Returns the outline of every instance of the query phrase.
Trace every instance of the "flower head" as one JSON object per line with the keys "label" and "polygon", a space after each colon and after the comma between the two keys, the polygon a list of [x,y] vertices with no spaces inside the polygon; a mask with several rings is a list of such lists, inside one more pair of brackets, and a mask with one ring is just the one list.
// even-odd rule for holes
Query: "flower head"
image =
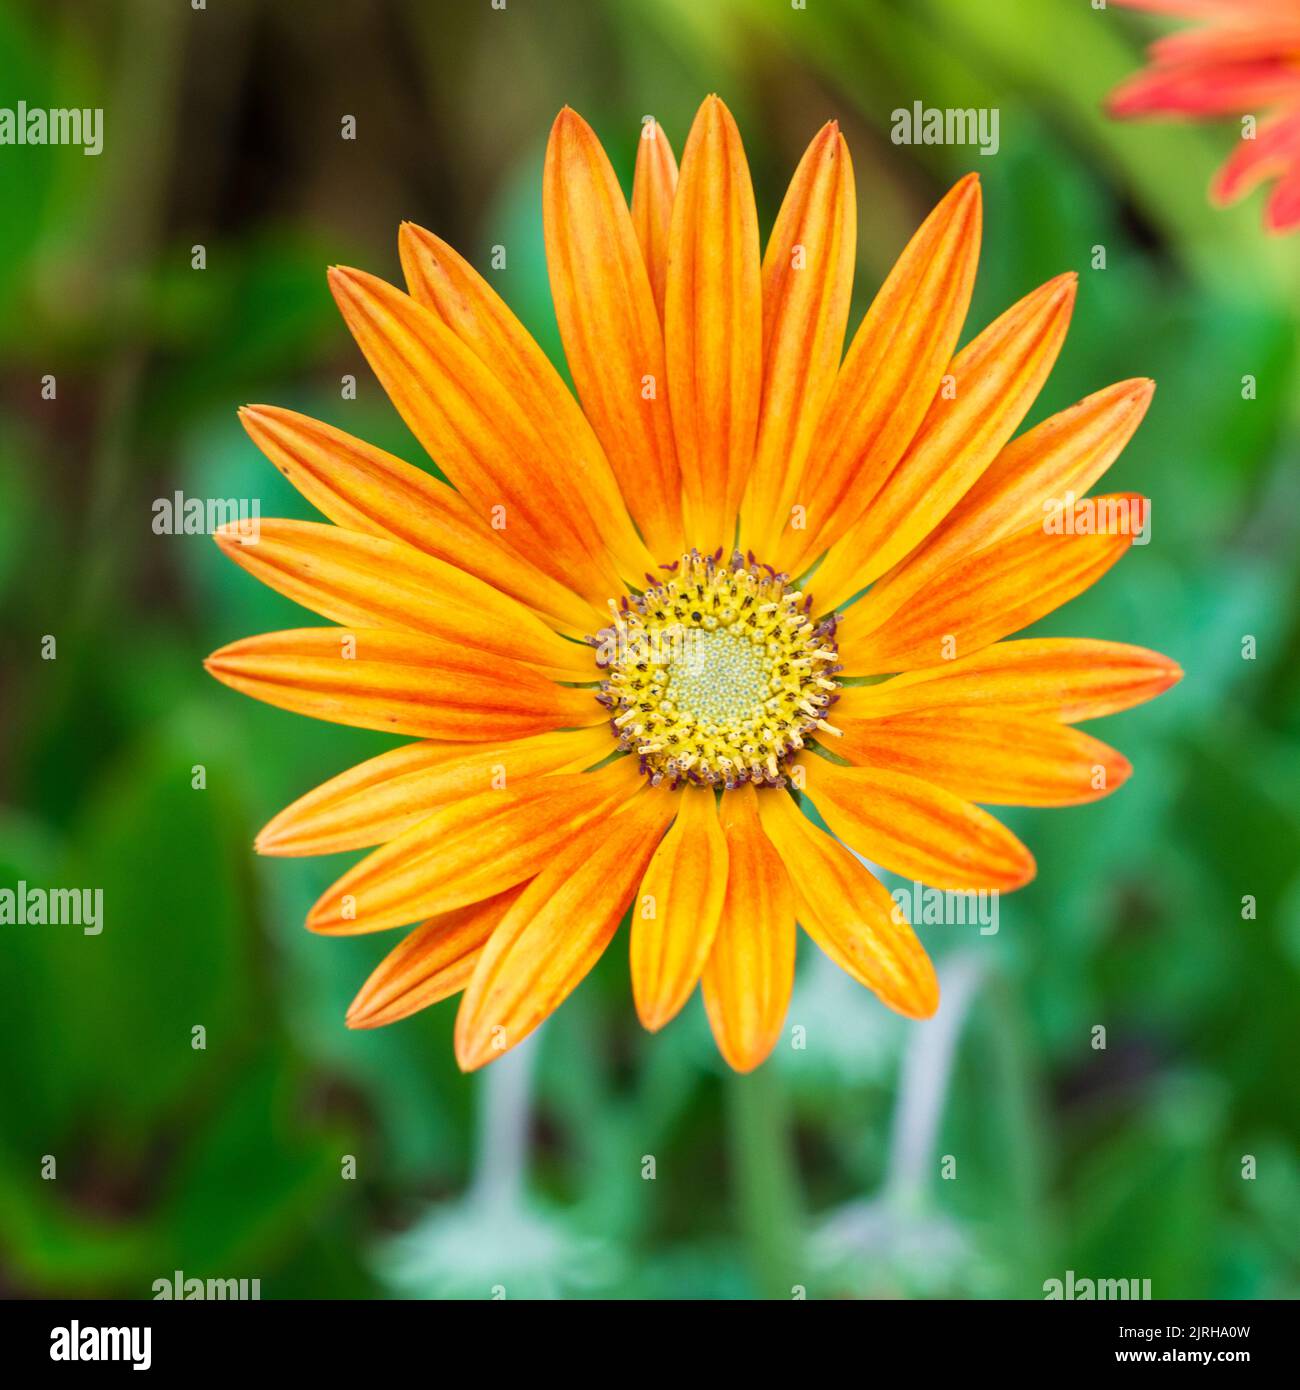
{"label": "flower head", "polygon": [[1300,7],[1292,0],[1115,0],[1131,8],[1207,21],[1202,27],[1170,35],[1150,45],[1150,65],[1111,94],[1110,113],[1120,117],[1162,115],[1176,118],[1261,117],[1245,128],[1239,148],[1220,169],[1211,187],[1211,199],[1221,206],[1233,203],[1267,180],[1276,180],[1265,210],[1265,225],[1271,232],[1288,232],[1300,225]]}
{"label": "flower head", "polygon": [[452,485],[328,425],[267,405],[241,412],[252,439],[333,525],[264,520],[256,537],[220,532],[218,544],[257,577],[335,624],[239,640],[211,656],[208,669],[238,691],[309,716],[406,735],[411,740],[322,784],[275,817],[257,839],[263,854],[300,855],[371,849],[316,902],[307,925],[329,935],[417,925],[377,967],[348,1012],[353,1027],[377,1027],[463,990],[455,1038],[460,1065],[475,1069],[524,1038],[579,984],[631,910],[631,982],[641,1022],[660,1029],[700,985],[722,1055],[745,1071],[775,1046],[791,994],[796,926],[894,1010],[924,1018],[938,1006],[935,971],[912,930],[864,859],[944,889],[1015,889],[1034,875],[1030,852],[977,802],[1064,805],[1097,799],[1125,780],[1128,762],[1072,725],[1154,697],[1180,674],[1163,656],[1115,643],[1069,639],[1002,641],[1096,581],[1131,544],[1130,531],[1075,523],[1098,499],[1078,501],[1122,450],[1150,401],[1150,381],[1121,381],[1013,439],[1060,351],[1076,290],[1067,274],[1034,291],[956,352],[974,280],[981,198],[973,175],[948,193],[906,247],[842,357],[855,252],[854,189],[847,146],[833,122],[818,133],[797,169],[763,253],[740,134],[715,96],[701,106],[678,169],[662,129],[644,127],[630,209],[592,129],[566,109],[553,127],[543,180],[547,250],[559,326],[581,405],[489,284],[437,236],[405,224],[399,242],[407,294],[359,270],[329,272],[341,312],[394,404]]}

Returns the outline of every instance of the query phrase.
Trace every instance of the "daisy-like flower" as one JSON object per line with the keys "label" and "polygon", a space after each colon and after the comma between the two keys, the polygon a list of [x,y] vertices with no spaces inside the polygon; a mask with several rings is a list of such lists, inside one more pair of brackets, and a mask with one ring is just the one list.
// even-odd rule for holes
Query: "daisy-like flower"
{"label": "daisy-like flower", "polygon": [[1114,0],[1121,6],[1207,22],[1202,26],[1162,38],[1149,47],[1150,66],[1114,91],[1109,102],[1110,113],[1120,117],[1155,116],[1195,119],[1250,115],[1259,117],[1215,177],[1209,193],[1213,202],[1226,207],[1271,178],[1276,180],[1265,210],[1265,225],[1270,232],[1288,232],[1300,225],[1300,0]]}
{"label": "daisy-like flower", "polygon": [[593,130],[567,108],[554,123],[544,169],[545,235],[555,307],[581,409],[549,361],[486,281],[438,237],[407,223],[400,234],[407,293],[358,270],[329,272],[340,309],[381,384],[450,485],[333,427],[280,408],[249,406],[242,419],[262,451],[333,525],[265,520],[256,539],[231,531],[216,538],[239,565],[333,623],[239,640],[211,656],[208,669],[232,688],[295,712],[415,739],[341,774],[276,815],[256,841],[263,854],[306,855],[374,848],[315,903],[307,926],[330,935],[417,925],[377,967],[347,1014],[352,1027],[383,1025],[461,991],[455,1053],[467,1071],[493,1059],[535,1029],[589,972],[631,907],[630,956],[636,1010],[647,1029],[663,1028],[699,985],[721,1053],[739,1071],[759,1065],[780,1035],[792,987],[797,922],[834,961],[900,1013],[922,1019],[938,1007],[937,979],[926,952],[864,859],[938,888],[1013,890],[1035,873],[1030,852],[977,802],[1058,806],[1097,799],[1128,777],[1126,760],[1073,725],[1154,697],[1180,675],[1163,656],[1107,641],[1004,639],[1094,583],[1133,539],[1091,523],[1084,494],[1116,457],[1145,413],[1153,384],[1131,379],[1103,390],[1013,439],[1060,351],[1076,290],[1072,274],[1039,287],[956,352],[976,270],[982,205],[973,175],[951,189],[908,244],[842,357],[855,255],[855,195],[848,150],[834,122],[819,131],[797,169],[762,255],[754,198],[737,128],[716,96],[699,109],[678,169],[662,129],[644,128],[630,209]]}

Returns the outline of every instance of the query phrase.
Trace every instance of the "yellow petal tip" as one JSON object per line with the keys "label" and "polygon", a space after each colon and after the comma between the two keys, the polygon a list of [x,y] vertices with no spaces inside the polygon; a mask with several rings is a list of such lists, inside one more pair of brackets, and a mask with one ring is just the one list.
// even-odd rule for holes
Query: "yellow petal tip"
{"label": "yellow petal tip", "polygon": [[345,1026],[352,1030],[365,1030],[380,1026],[380,1021],[375,1016],[378,1011],[373,1006],[371,1001],[365,998],[364,989],[348,1007],[345,1016]]}
{"label": "yellow petal tip", "polygon": [[480,1069],[502,1053],[493,1051],[490,1047],[484,1047],[480,1040],[476,1047],[468,1040],[457,1039],[455,1045],[455,1057],[459,1070],[465,1074],[470,1074]]}
{"label": "yellow petal tip", "polygon": [[255,852],[260,855],[275,855],[278,838],[272,827],[274,822],[258,832],[254,839],[253,846]]}

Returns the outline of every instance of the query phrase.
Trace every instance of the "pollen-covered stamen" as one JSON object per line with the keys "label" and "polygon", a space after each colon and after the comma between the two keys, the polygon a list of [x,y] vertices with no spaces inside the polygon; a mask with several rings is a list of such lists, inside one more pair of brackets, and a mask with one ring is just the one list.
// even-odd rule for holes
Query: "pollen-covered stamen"
{"label": "pollen-covered stamen", "polygon": [[642,769],[655,784],[685,780],[732,787],[744,782],[784,785],[783,765],[815,733],[839,734],[824,716],[837,696],[838,657],[833,616],[814,624],[807,615],[812,604],[780,574],[737,553],[727,565],[692,551],[642,594],[611,603],[613,623],[588,640],[597,648],[597,664],[609,672],[598,698],[612,713],[612,726],[621,747],[639,755]]}

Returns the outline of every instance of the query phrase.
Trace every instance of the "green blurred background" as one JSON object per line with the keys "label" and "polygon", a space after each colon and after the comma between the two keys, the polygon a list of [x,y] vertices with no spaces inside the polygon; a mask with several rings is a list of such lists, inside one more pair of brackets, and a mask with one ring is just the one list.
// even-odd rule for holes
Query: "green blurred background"
{"label": "green blurred background", "polygon": [[[1225,214],[1208,208],[1204,190],[1235,129],[1110,123],[1099,105],[1159,26],[1078,0],[972,6],[964,0],[606,0],[444,0],[207,0],[0,2],[0,105],[104,107],[105,151],[0,147],[0,606],[3,610],[0,881],[103,887],[106,930],[0,927],[0,1292],[146,1297],[158,1277],[259,1277],[263,1296],[774,1296],[1039,1297],[1050,1277],[1151,1278],[1156,1297],[1294,1297],[1300,1290],[1300,833],[1298,363],[1300,238],[1265,240],[1257,200]],[[712,90],[729,102],[744,134],[765,229],[802,148],[825,118],[839,118],[856,162],[860,227],[854,323],[910,232],[953,180],[977,167],[985,185],[985,245],[969,333],[1061,269],[1082,274],[1073,331],[1031,422],[1116,379],[1149,374],[1160,384],[1149,418],[1110,477],[1153,497],[1154,540],[1041,630],[1133,641],[1171,653],[1188,672],[1174,692],[1097,730],[1133,758],[1137,774],[1115,798],[1078,809],[1010,815],[1041,865],[1036,883],[1004,902],[996,936],[953,925],[922,929],[947,983],[939,1021],[909,1026],[804,947],[791,1016],[810,1037],[744,1080],[725,1074],[697,1000],[657,1039],[640,1033],[630,1002],[624,939],[534,1042],[481,1076],[463,1078],[451,1058],[452,1002],[375,1034],[346,1031],[344,1007],[393,938],[315,939],[301,928],[306,906],[340,870],[339,861],[257,861],[252,835],[284,803],[387,742],[255,705],[205,678],[201,657],[234,637],[302,622],[301,612],[226,563],[206,537],[152,533],[156,497],[258,497],[263,515],[311,515],[236,424],[238,404],[264,400],[312,412],[416,461],[421,457],[335,315],[323,269],[345,262],[397,279],[396,226],[405,217],[435,228],[486,271],[492,245],[509,253],[493,282],[558,361],[541,238],[539,173],[550,120],[568,102],[594,123],[629,189],[639,122],[653,112],[679,151],[697,102]],[[891,111],[913,103],[999,108],[1001,151],[891,144]]]}

